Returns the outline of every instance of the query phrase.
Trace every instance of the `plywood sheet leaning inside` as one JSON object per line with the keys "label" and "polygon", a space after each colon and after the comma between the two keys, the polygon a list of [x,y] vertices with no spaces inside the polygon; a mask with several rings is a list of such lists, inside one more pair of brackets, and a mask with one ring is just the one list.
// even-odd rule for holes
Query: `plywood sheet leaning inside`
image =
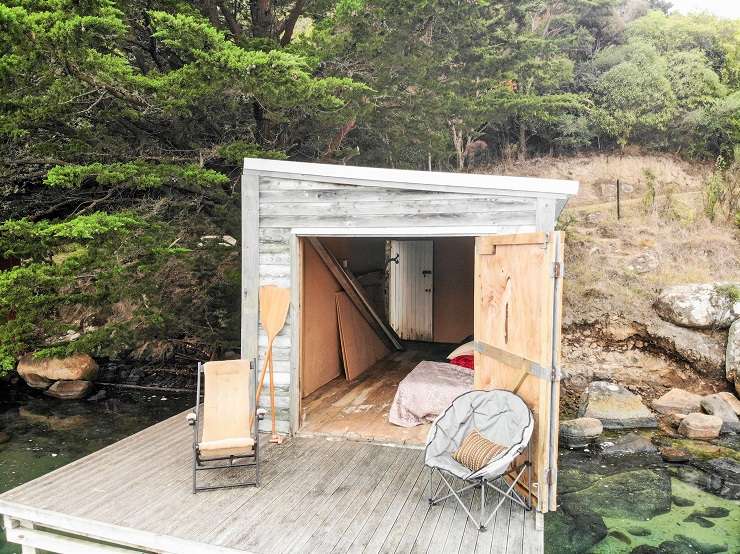
{"label": "plywood sheet leaning inside", "polygon": [[302,319],[301,378],[301,396],[305,397],[333,379],[342,375],[342,362],[341,358],[335,294],[342,289],[322,260],[307,240],[303,245],[303,271],[301,315]]}
{"label": "plywood sheet leaning inside", "polygon": [[342,355],[347,379],[351,381],[355,379],[379,360],[389,354],[389,350],[362,316],[345,292],[340,292],[335,294],[337,319],[339,323],[339,331]]}

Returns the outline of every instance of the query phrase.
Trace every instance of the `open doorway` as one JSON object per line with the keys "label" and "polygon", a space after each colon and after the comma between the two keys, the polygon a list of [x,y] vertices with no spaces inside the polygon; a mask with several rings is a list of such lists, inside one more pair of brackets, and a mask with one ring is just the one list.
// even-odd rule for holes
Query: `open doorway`
{"label": "open doorway", "polygon": [[[393,425],[388,419],[400,385],[421,364],[433,370],[447,372],[442,376],[454,382],[455,394],[466,387],[472,387],[472,368],[454,365],[450,370],[448,356],[455,348],[468,341],[473,333],[475,237],[437,237],[423,240],[392,237],[325,237],[320,239],[300,238],[301,257],[300,348],[299,364],[301,400],[300,431],[305,434],[327,434],[392,443],[423,444],[429,427],[428,421],[412,426]],[[350,278],[361,294],[361,300],[348,293],[337,275],[339,268]],[[385,327],[397,338],[398,346],[382,332]],[[370,310],[380,321],[374,321],[368,314]]]}

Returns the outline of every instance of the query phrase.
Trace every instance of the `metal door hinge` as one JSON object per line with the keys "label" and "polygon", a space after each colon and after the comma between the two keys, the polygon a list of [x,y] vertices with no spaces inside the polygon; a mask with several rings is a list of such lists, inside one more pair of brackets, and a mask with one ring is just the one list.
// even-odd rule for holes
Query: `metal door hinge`
{"label": "metal door hinge", "polygon": [[554,262],[553,265],[553,278],[558,279],[562,277],[562,264],[559,262]]}

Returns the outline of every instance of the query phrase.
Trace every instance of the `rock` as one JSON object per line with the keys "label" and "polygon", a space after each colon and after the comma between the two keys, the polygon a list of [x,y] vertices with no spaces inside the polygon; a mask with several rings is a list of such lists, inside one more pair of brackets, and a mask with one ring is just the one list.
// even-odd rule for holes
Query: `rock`
{"label": "rock", "polygon": [[560,427],[560,438],[564,446],[568,448],[581,448],[586,446],[593,442],[603,431],[603,426],[600,420],[593,418],[578,418],[561,422]]}
{"label": "rock", "polygon": [[600,479],[600,475],[584,471],[580,468],[572,467],[560,467],[558,470],[558,494],[564,494],[577,491],[586,488]]}
{"label": "rock", "polygon": [[648,427],[654,428],[658,425],[654,416],[642,402],[641,398],[619,385],[603,381],[596,381],[591,383],[581,397],[581,402],[579,408],[579,417],[587,417],[599,419],[602,423],[603,427],[607,429],[618,429]]}
{"label": "rock", "polygon": [[92,424],[87,416],[79,415],[64,415],[64,416],[40,414],[33,411],[27,407],[21,406],[18,411],[18,415],[34,425],[42,425],[47,427],[51,430],[58,431],[67,431],[81,428],[88,427]]}
{"label": "rock", "polygon": [[716,416],[698,413],[693,413],[686,416],[681,422],[678,429],[679,433],[689,438],[706,440],[713,439],[718,437],[723,424],[722,419]]}
{"label": "rock", "polygon": [[603,449],[601,453],[603,457],[626,456],[641,454],[655,454],[659,451],[651,441],[636,433],[630,433],[621,437],[611,445]]}
{"label": "rock", "polygon": [[621,542],[629,545],[632,541],[630,537],[626,534],[621,531],[617,530],[612,530],[607,533],[611,536]]}
{"label": "rock", "polygon": [[633,258],[626,267],[634,272],[640,274],[648,273],[655,270],[659,267],[659,261],[656,255],[650,252],[646,252]]}
{"label": "rock", "polygon": [[713,415],[719,417],[722,421],[721,433],[735,433],[740,432],[740,420],[731,406],[720,396],[713,394],[704,397],[701,401],[701,406],[707,414]]}
{"label": "rock", "polygon": [[107,393],[105,389],[101,389],[96,392],[96,393],[89,397],[87,399],[88,402],[94,402],[101,401],[107,398]]}
{"label": "rock", "polygon": [[703,461],[695,460],[686,466],[678,466],[675,475],[680,480],[698,487],[708,492],[729,500],[740,500],[740,463],[729,458],[718,458],[713,460]]}
{"label": "rock", "polygon": [[10,441],[11,437],[7,432],[1,431],[0,432],[0,444],[2,444],[6,443]]}
{"label": "rock", "polygon": [[672,502],[678,507],[690,507],[695,505],[695,502],[689,499],[685,499],[674,495],[673,497],[672,495]]}
{"label": "rock", "polygon": [[55,398],[68,400],[81,399],[87,396],[92,390],[92,384],[90,381],[80,380],[58,380],[50,388],[45,391],[47,395]]}
{"label": "rock", "polygon": [[709,474],[713,481],[714,489],[719,496],[733,500],[740,500],[740,462],[729,458],[718,458],[695,464],[699,467],[702,468]]}
{"label": "rock", "polygon": [[671,485],[668,473],[662,469],[637,469],[603,477],[592,485],[578,491],[560,495],[561,505],[570,513],[581,513],[589,510],[604,518],[614,518],[638,520],[646,520],[669,511],[671,506]]}
{"label": "rock", "polygon": [[634,526],[627,528],[627,531],[630,535],[638,537],[643,537],[651,535],[651,531],[646,528],[638,526]]}
{"label": "rock", "polygon": [[26,373],[23,377],[24,380],[29,387],[40,390],[46,390],[52,383],[52,381],[44,377],[34,373]]}
{"label": "rock", "polygon": [[740,286],[740,284],[716,283],[709,284],[696,284],[672,286],[664,288],[659,295],[653,306],[655,310],[662,319],[684,327],[704,329],[729,327],[734,320],[740,318],[740,301],[735,301],[725,288],[729,286]]}
{"label": "rock", "polygon": [[672,425],[675,427],[678,427],[683,419],[685,418],[687,414],[684,414],[674,413],[667,416],[666,415],[666,420]]}
{"label": "rock", "polygon": [[683,521],[689,523],[694,523],[698,525],[703,528],[711,528],[715,526],[714,522],[711,521],[698,514],[697,512],[693,512],[693,513],[686,517]]}
{"label": "rock", "polygon": [[661,554],[661,551],[656,547],[649,545],[640,545],[630,551],[630,554]]}
{"label": "rock", "polygon": [[663,447],[659,449],[660,454],[664,461],[671,463],[681,463],[689,461],[691,457],[688,451],[679,448],[669,447]]}
{"label": "rock", "polygon": [[698,554],[692,547],[684,543],[677,541],[664,541],[659,544],[657,549],[654,551],[658,554]]}
{"label": "rock", "polygon": [[75,354],[65,358],[57,358],[35,359],[31,355],[25,356],[19,360],[17,367],[17,373],[26,380],[26,374],[34,374],[53,381],[60,380],[84,380],[89,381],[94,379],[97,373],[98,367],[97,363],[88,354]]}
{"label": "rock", "polygon": [[730,515],[730,511],[726,508],[717,506],[709,506],[702,510],[696,513],[700,516],[713,519],[724,518]]}
{"label": "rock", "polygon": [[736,415],[740,416],[740,399],[731,392],[724,391],[716,394],[726,401],[732,408]]}
{"label": "rock", "polygon": [[548,537],[546,551],[554,554],[561,553],[584,554],[590,552],[592,548],[607,536],[607,528],[602,517],[590,512],[585,512],[572,515],[563,509],[546,514],[546,532]]}
{"label": "rock", "polygon": [[719,545],[701,542],[692,537],[690,537],[680,534],[678,534],[673,537],[677,542],[685,544],[691,548],[691,552],[701,554],[717,554],[725,552],[728,552],[728,544]]}
{"label": "rock", "polygon": [[740,395],[740,318],[732,323],[729,329],[727,340],[727,344],[725,356],[725,373],[727,380],[733,383],[736,393]]}
{"label": "rock", "polygon": [[699,395],[691,393],[682,389],[674,388],[652,402],[653,409],[659,413],[664,414],[688,414],[694,412],[699,412],[701,408],[700,404],[702,397]]}
{"label": "rock", "polygon": [[725,378],[726,336],[724,332],[717,332],[699,331],[688,329],[660,320],[656,318],[645,326],[645,332],[656,346],[666,351],[671,352],[701,372],[710,377],[720,379]]}

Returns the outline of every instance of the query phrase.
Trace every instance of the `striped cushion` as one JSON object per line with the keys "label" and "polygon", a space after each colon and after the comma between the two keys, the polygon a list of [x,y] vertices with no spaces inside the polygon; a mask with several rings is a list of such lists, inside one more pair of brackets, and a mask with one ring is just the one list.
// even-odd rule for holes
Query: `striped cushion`
{"label": "striped cushion", "polygon": [[475,430],[464,438],[462,443],[452,456],[454,460],[473,471],[477,471],[488,464],[493,459],[508,450],[508,447],[497,444],[487,439],[476,430]]}

